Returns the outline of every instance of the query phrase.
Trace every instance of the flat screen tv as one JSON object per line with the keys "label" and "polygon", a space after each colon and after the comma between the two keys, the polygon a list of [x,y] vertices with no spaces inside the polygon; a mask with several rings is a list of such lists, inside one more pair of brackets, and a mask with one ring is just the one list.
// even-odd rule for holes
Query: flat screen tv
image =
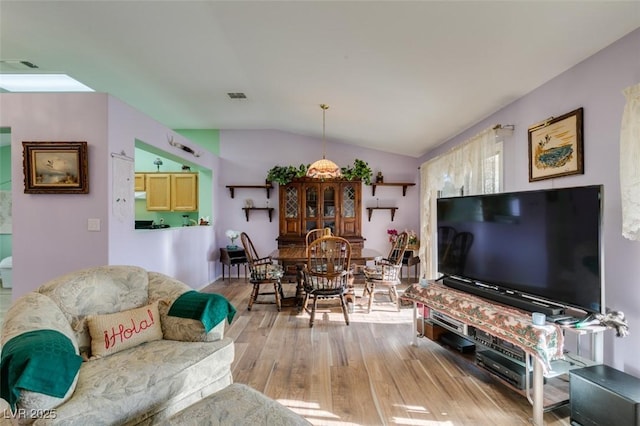
{"label": "flat screen tv", "polygon": [[532,300],[534,305],[549,301],[552,306],[579,308],[589,313],[604,312],[604,288],[602,276],[602,245],[601,238],[603,185],[444,198],[437,199],[438,259],[438,270],[447,285],[453,283],[480,289],[493,293]]}

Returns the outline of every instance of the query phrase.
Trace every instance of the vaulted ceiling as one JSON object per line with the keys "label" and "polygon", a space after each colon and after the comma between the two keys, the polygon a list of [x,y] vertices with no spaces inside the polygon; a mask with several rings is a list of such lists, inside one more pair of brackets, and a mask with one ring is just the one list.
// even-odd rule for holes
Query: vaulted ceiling
{"label": "vaulted ceiling", "polygon": [[[5,1],[0,3],[0,60],[25,60],[38,66],[37,73],[67,73],[97,91],[109,93],[171,128],[210,129],[273,129],[322,137],[322,102],[330,106],[326,116],[326,136],[331,140],[418,157],[617,40],[640,25],[640,1],[377,1]],[[246,99],[230,99],[228,93],[246,93]],[[16,72],[5,64],[0,67],[1,73]]]}

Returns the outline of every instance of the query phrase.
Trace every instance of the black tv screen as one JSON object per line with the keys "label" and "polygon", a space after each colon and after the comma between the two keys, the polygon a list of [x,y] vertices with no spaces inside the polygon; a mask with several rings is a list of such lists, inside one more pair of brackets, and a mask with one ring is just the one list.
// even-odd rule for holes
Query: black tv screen
{"label": "black tv screen", "polygon": [[446,276],[458,277],[478,285],[487,285],[501,291],[507,290],[553,302],[559,305],[575,307],[590,312],[603,312],[604,298],[601,264],[602,256],[601,235],[603,186],[592,186],[445,198],[437,199],[438,257],[438,272]]}

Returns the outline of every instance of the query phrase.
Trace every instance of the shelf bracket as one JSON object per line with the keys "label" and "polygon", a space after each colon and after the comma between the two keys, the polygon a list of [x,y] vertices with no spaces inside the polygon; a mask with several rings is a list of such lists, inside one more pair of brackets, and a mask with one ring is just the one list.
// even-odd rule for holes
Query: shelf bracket
{"label": "shelf bracket", "polygon": [[272,215],[274,208],[270,207],[243,207],[242,209],[244,210],[247,223],[249,220],[249,212],[252,210],[262,210],[268,212],[269,222],[272,222]]}
{"label": "shelf bracket", "polygon": [[271,183],[268,183],[264,185],[227,185],[226,187],[229,189],[231,198],[233,199],[235,194],[235,189],[238,188],[243,188],[247,189],[252,188],[257,188],[255,189],[264,188],[266,191],[267,199],[271,198],[270,197],[270,191],[273,187]]}
{"label": "shelf bracket", "polygon": [[390,210],[391,216],[391,221],[393,222],[394,221],[395,213],[398,208],[396,207],[367,207],[368,215],[368,221],[371,221],[371,218],[373,210]]}
{"label": "shelf bracket", "polygon": [[396,182],[392,183],[372,183],[370,184],[372,188],[372,196],[375,196],[376,188],[378,186],[401,186],[402,188],[403,197],[406,196],[407,188],[410,186],[414,186],[415,184],[416,183],[402,182]]}

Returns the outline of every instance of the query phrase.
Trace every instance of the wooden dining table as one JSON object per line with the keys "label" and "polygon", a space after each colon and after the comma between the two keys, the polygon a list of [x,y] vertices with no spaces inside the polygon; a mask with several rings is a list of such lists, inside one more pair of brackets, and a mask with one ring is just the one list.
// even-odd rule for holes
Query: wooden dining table
{"label": "wooden dining table", "polygon": [[[271,252],[269,256],[274,260],[277,260],[279,264],[283,267],[286,275],[291,276],[295,275],[296,285],[295,297],[285,297],[282,302],[282,306],[296,306],[300,311],[302,308],[303,296],[304,294],[302,282],[302,270],[307,261],[307,254],[306,247],[302,246],[292,246],[279,248]],[[372,261],[376,258],[382,256],[382,253],[374,249],[352,246],[351,253],[351,265],[365,266],[367,261]],[[351,299],[352,303],[355,300]]]}

